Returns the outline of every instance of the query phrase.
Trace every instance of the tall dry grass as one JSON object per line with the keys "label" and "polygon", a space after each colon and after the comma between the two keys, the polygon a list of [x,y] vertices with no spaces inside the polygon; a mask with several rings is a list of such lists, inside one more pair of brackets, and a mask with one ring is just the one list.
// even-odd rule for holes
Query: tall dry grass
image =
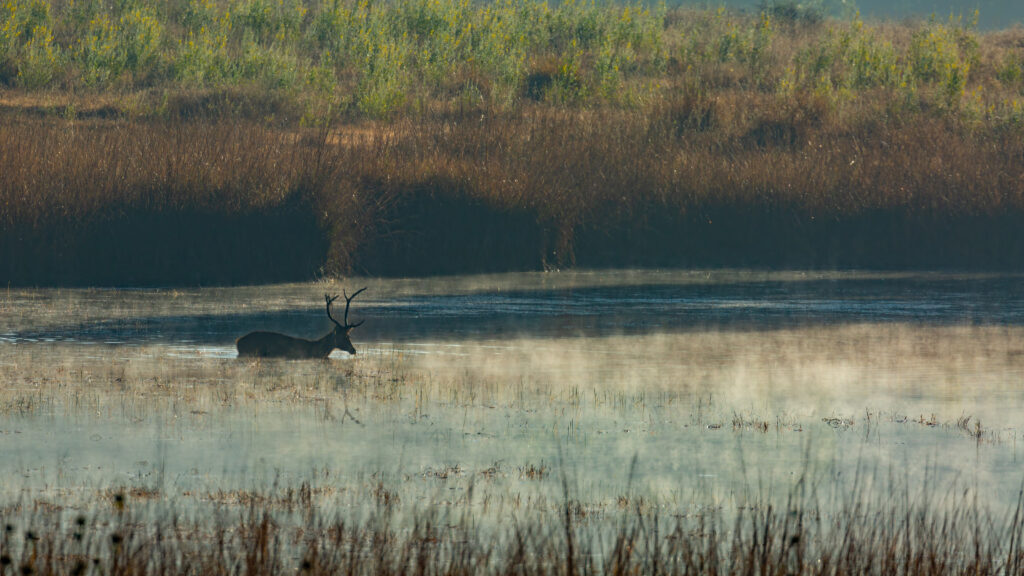
{"label": "tall dry grass", "polygon": [[309,483],[277,494],[249,494],[247,509],[240,514],[223,511],[210,521],[169,512],[153,517],[132,512],[160,492],[112,490],[102,496],[97,512],[67,518],[44,506],[11,507],[0,540],[0,573],[7,574],[355,574],[668,574],[797,574],[1016,575],[1024,573],[1021,506],[1000,513],[983,510],[966,495],[944,495],[933,488],[896,490],[883,501],[850,494],[836,511],[818,507],[813,485],[803,480],[784,506],[753,505],[730,518],[713,509],[666,518],[643,502],[620,498],[624,511],[615,519],[591,520],[568,496],[549,524],[510,518],[497,530],[480,531],[471,516],[451,517],[434,508],[417,512],[411,521],[399,521],[386,497],[380,497],[376,511],[366,520],[326,519],[316,512]]}
{"label": "tall dry grass", "polygon": [[[554,8],[524,0],[490,7],[438,0],[369,7],[361,4],[240,1],[233,12],[219,2],[177,2],[160,9],[136,0],[137,11],[84,4],[14,3],[7,24],[9,89],[0,95],[0,281],[18,284],[138,284],[262,282],[350,272],[407,275],[588,266],[745,266],[1019,268],[1024,259],[1024,41],[1018,29],[981,34],[965,19],[897,24],[831,20],[777,6],[754,15],[718,10],[660,10],[567,3]],[[45,64],[36,19],[53,27],[55,45],[72,53],[43,85],[21,82],[18,71]],[[160,34],[133,36],[125,31],[141,27]],[[299,71],[307,81],[281,84]],[[99,21],[82,20],[86,6]]]}
{"label": "tall dry grass", "polygon": [[772,95],[718,96],[686,93],[646,110],[533,108],[483,116],[474,113],[327,128],[280,128],[253,122],[193,122],[9,119],[0,133],[0,279],[15,284],[231,283],[281,280],[352,271],[391,275],[445,273],[586,265],[713,265],[1017,268],[1024,259],[1024,140],[1017,131],[980,128],[947,118],[885,119],[886,97],[860,102],[858,111],[837,120],[815,99],[781,102]]}

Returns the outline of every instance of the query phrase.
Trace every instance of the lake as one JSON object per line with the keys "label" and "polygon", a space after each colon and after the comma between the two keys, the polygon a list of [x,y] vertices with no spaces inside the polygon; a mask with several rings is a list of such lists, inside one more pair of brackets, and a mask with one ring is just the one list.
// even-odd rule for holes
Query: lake
{"label": "lake", "polygon": [[[7,290],[0,298],[0,487],[8,517],[29,525],[42,508],[67,517],[108,510],[112,494],[128,493],[142,517],[157,517],[171,510],[197,516],[244,511],[256,499],[304,488],[321,514],[360,520],[387,507],[399,525],[431,509],[452,517],[472,516],[477,530],[497,530],[508,516],[544,522],[571,500],[582,522],[613,530],[621,513],[638,507],[668,518],[714,512],[728,516],[746,508],[784,502],[807,480],[815,488],[806,497],[826,510],[847,505],[851,494],[883,507],[892,490],[939,495],[937,506],[960,504],[947,495],[966,491],[977,505],[998,515],[1015,507],[1024,476],[1017,443],[1024,423],[1024,284],[1022,276],[907,272],[768,272],[744,270],[656,271],[612,270],[395,280],[365,279],[254,287],[148,290],[79,289]],[[329,331],[322,295],[369,288],[353,301],[349,320],[366,322],[351,333],[357,356],[336,352],[326,361],[237,360],[233,340],[252,330],[275,330],[312,339]]]}

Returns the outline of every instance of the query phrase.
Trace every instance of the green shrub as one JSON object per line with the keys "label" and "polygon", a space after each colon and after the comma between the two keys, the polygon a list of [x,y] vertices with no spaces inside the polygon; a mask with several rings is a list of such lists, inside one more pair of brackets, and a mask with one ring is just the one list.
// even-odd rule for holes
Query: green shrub
{"label": "green shrub", "polygon": [[996,73],[997,79],[1005,85],[1014,86],[1020,84],[1022,79],[1024,79],[1024,57],[1010,52],[1005,55],[998,67]]}
{"label": "green shrub", "polygon": [[263,46],[253,40],[245,43],[242,54],[239,59],[239,73],[241,78],[257,80],[267,88],[274,89],[291,89],[297,87],[300,83],[300,71],[306,67],[292,48],[277,45]]}
{"label": "green shrub", "polygon": [[282,43],[287,39],[297,37],[306,15],[307,10],[301,0],[239,0],[231,6],[230,14],[238,23],[240,28],[255,35],[258,41]]}
{"label": "green shrub", "polygon": [[56,72],[59,48],[53,44],[52,27],[49,3],[43,0],[0,0],[0,84],[9,83],[16,78],[18,83],[27,87],[38,87],[47,84]]}
{"label": "green shrub", "polygon": [[820,82],[824,77],[836,88],[855,90],[868,89],[885,86],[894,87],[899,84],[903,75],[903,67],[898,54],[892,43],[879,39],[873,31],[865,30],[863,22],[856,17],[852,23],[839,29],[830,29],[821,40],[799,54],[795,59],[798,75],[805,82]]}
{"label": "green shrub", "polygon": [[230,28],[229,16],[219,17],[211,26],[203,26],[197,31],[189,31],[186,37],[180,41],[174,65],[174,74],[177,79],[193,85],[205,85],[214,84],[235,76],[235,63],[228,50],[228,40]]}
{"label": "green shrub", "polygon": [[151,10],[135,8],[124,13],[117,19],[107,13],[100,13],[89,22],[85,37],[79,43],[77,55],[87,85],[107,85],[117,80],[127,72],[142,74],[153,72],[161,52],[163,27]]}
{"label": "green shrub", "polygon": [[407,69],[411,46],[405,41],[382,38],[369,45],[369,49],[363,63],[362,73],[357,96],[357,105],[360,111],[369,116],[381,118],[389,116],[402,107],[406,101],[409,73]]}
{"label": "green shrub", "polygon": [[933,20],[928,25],[913,34],[908,52],[909,69],[913,78],[923,83],[937,85],[941,90],[947,104],[955,107],[963,96],[972,64],[976,62],[978,57],[978,44],[971,28],[961,26],[959,21],[951,19],[949,25],[939,24]]}
{"label": "green shrub", "polygon": [[212,26],[217,18],[217,10],[214,0],[189,0],[184,8],[181,15],[181,23],[188,32],[196,33],[203,29]]}
{"label": "green shrub", "polygon": [[44,26],[36,26],[33,30],[30,38],[23,48],[23,53],[18,66],[18,81],[21,86],[28,88],[36,88],[48,85],[58,74],[62,66],[62,55],[58,46],[54,44],[52,32]]}

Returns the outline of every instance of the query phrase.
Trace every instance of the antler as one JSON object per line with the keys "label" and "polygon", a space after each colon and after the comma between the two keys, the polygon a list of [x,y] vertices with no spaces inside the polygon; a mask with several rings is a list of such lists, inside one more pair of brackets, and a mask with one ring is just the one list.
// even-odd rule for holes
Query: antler
{"label": "antler", "polygon": [[366,320],[363,320],[355,324],[348,324],[348,314],[351,302],[354,298],[367,289],[365,286],[364,288],[357,290],[350,298],[345,292],[343,288],[343,295],[345,295],[346,301],[346,305],[344,317],[344,328],[349,329],[357,327],[363,324]]}
{"label": "antler", "polygon": [[334,323],[340,327],[344,327],[334,319],[331,313],[331,304],[339,297],[336,295],[332,297],[325,293],[326,308],[327,314],[330,320]]}

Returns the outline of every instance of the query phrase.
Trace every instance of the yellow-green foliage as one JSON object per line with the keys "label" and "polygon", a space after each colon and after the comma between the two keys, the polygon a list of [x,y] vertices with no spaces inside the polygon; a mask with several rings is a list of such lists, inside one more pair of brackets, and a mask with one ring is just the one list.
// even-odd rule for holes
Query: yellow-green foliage
{"label": "yellow-green foliage", "polygon": [[547,41],[543,24],[550,18],[551,11],[548,5],[519,0],[499,0],[472,15],[476,30],[472,37],[473,54],[461,60],[471,67],[492,78],[491,96],[494,101],[507,105],[514,99],[516,90],[526,74],[530,54]]}
{"label": "yellow-green foliage", "polygon": [[178,79],[194,85],[202,85],[220,82],[233,76],[233,61],[228,49],[229,34],[231,29],[230,15],[226,14],[206,24],[200,24],[197,30],[189,30],[186,37],[179,41],[178,52],[175,62],[175,74]]}
{"label": "yellow-green foliage", "polygon": [[189,0],[182,12],[180,21],[187,31],[194,33],[212,25],[216,21],[218,14],[217,6],[213,0]]}
{"label": "yellow-green foliage", "polygon": [[28,88],[44,86],[50,82],[58,73],[61,63],[61,55],[59,47],[53,43],[53,33],[45,25],[40,25],[33,28],[30,39],[25,45],[18,69],[18,80],[21,85]]}
{"label": "yellow-green foliage", "polygon": [[727,25],[726,32],[718,40],[717,55],[720,62],[745,62],[755,66],[761,63],[771,43],[774,30],[771,18],[764,12],[756,26],[745,26],[741,23],[731,22]]}
{"label": "yellow-green foliage", "polygon": [[997,78],[1004,84],[1010,86],[1018,85],[1024,77],[1024,55],[1019,55],[1011,53],[1007,53],[1003,58],[997,70]]}
{"label": "yellow-green foliage", "polygon": [[[310,86],[312,97],[359,114],[381,117],[400,111],[425,110],[428,103],[450,106],[458,102],[509,110],[526,98],[564,105],[626,105],[669,98],[682,85],[703,88],[752,89],[790,94],[801,91],[847,101],[859,91],[889,90],[893,99],[916,106],[924,99],[940,100],[948,111],[958,109],[966,91],[991,84],[1020,94],[1023,75],[1020,54],[985,51],[992,80],[970,78],[981,54],[972,24],[954,20],[893,29],[866,25],[857,17],[798,25],[775,3],[756,16],[726,10],[668,9],[665,5],[611,4],[590,0],[497,0],[482,2],[467,0],[185,0],[167,4],[153,0],[66,0],[59,4],[44,0],[0,0],[0,83],[36,89],[58,85],[131,88],[185,84],[192,87],[222,87],[245,83],[293,95]],[[984,93],[982,110],[1013,95]]]}
{"label": "yellow-green foliage", "polygon": [[652,70],[662,72],[666,63],[662,30],[662,23],[665,17],[665,6],[662,2],[654,15],[649,9],[636,6],[624,6],[618,20],[612,23],[611,29],[604,36],[595,60],[594,70],[600,95],[608,100],[614,101],[622,96],[620,92],[624,73],[635,69],[640,66],[639,57],[644,54]]}
{"label": "yellow-green foliage", "polygon": [[1019,126],[1024,125],[1024,101],[1017,99],[1015,99],[1010,102],[1006,103],[1004,107],[1004,118],[1007,123]]}
{"label": "yellow-green foliage", "polygon": [[951,20],[948,26],[932,21],[924,28],[913,34],[908,52],[908,63],[912,77],[921,82],[938,85],[945,94],[948,104],[956,105],[964,93],[972,63],[977,59],[977,41],[970,28],[966,28]]}
{"label": "yellow-green foliage", "polygon": [[[694,71],[725,65],[730,69],[736,68],[735,64],[742,64],[751,75],[751,79],[759,85],[768,78],[772,64],[772,46],[777,34],[775,23],[770,14],[763,12],[755,18],[740,18],[721,7],[712,12],[692,13],[690,21],[682,24],[679,59],[682,64]],[[656,50],[660,52],[660,45]]]}
{"label": "yellow-green foliage", "polygon": [[33,32],[36,27],[50,24],[50,4],[44,0],[2,0],[0,4],[0,49],[5,53],[16,49],[32,38]]}
{"label": "yellow-green foliage", "polygon": [[405,101],[408,82],[408,63],[413,49],[406,37],[399,39],[383,39],[382,41],[370,43],[362,66],[362,79],[360,83],[357,104],[360,110],[367,115],[378,117],[385,117],[397,110]]}
{"label": "yellow-green foliage", "polygon": [[53,77],[59,65],[59,48],[53,42],[49,2],[42,0],[0,0],[0,84],[9,79],[4,77],[9,75],[16,76],[20,83],[28,87],[38,87],[47,84]]}
{"label": "yellow-green foliage", "polygon": [[872,37],[867,37],[862,35],[846,54],[846,60],[848,73],[845,84],[849,87],[854,89],[884,86],[893,86],[899,84],[902,77],[902,71],[899,65],[894,48],[889,42],[879,41]]}
{"label": "yellow-green foliage", "polygon": [[564,54],[555,74],[553,88],[550,95],[553,100],[560,103],[574,102],[583,97],[585,92],[580,64],[582,53],[578,47],[576,39],[573,39]]}
{"label": "yellow-green foliage", "polygon": [[159,57],[163,28],[151,8],[134,8],[117,17],[108,13],[100,13],[89,22],[86,34],[80,41],[78,49],[78,59],[82,66],[86,84],[101,85],[115,81],[125,72],[144,73],[153,71]]}
{"label": "yellow-green foliage", "polygon": [[885,86],[892,87],[899,85],[904,74],[904,69],[891,42],[878,38],[875,32],[865,28],[864,23],[857,17],[850,24],[826,31],[822,39],[809,48],[802,51],[795,57],[794,80],[787,79],[783,82],[791,81],[804,86],[828,86],[832,89],[860,90]]}
{"label": "yellow-green foliage", "polygon": [[300,0],[239,0],[232,4],[230,12],[240,25],[238,28],[254,36],[261,42],[266,43],[271,42],[280,44],[286,41],[290,41],[296,37],[305,18],[307,10]]}
{"label": "yellow-green foliage", "polygon": [[264,46],[257,42],[249,40],[245,46],[240,61],[239,72],[242,78],[257,80],[269,88],[289,89],[298,85],[300,80],[300,71],[307,68],[293,49],[286,45],[272,44],[268,46]]}

